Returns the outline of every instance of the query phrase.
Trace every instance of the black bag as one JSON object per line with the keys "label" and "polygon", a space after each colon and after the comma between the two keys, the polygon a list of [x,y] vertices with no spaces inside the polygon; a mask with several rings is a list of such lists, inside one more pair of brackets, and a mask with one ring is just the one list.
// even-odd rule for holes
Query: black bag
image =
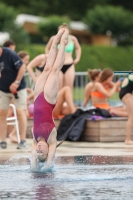
{"label": "black bag", "polygon": [[77,141],[81,136],[84,130],[84,127],[87,119],[95,115],[100,116],[107,118],[111,117],[110,113],[106,110],[104,109],[97,108],[93,109],[87,110],[86,111],[79,109],[73,114],[66,115],[61,121],[57,131],[57,139],[58,141],[68,139],[68,140]]}

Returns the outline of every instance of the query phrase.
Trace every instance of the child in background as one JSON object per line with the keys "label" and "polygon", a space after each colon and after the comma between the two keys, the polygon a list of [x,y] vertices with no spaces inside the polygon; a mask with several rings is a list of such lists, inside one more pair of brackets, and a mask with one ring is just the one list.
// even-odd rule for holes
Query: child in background
{"label": "child in background", "polygon": [[91,97],[91,91],[93,87],[95,82],[98,81],[99,78],[101,73],[101,69],[91,69],[93,70],[89,69],[88,72],[88,76],[90,80],[90,81],[85,87],[85,92],[84,96],[83,107],[87,107],[86,106]]}

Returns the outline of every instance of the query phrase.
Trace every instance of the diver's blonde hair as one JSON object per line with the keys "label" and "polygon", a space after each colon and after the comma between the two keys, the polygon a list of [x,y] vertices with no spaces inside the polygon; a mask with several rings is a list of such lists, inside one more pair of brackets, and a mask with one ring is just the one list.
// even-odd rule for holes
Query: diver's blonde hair
{"label": "diver's blonde hair", "polygon": [[39,155],[38,153],[37,158],[40,162],[45,162],[47,158],[47,156],[45,159],[43,155]]}

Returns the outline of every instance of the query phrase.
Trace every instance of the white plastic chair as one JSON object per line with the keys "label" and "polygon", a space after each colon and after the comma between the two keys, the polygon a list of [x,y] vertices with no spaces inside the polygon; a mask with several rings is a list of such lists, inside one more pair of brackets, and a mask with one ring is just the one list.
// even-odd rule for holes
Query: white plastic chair
{"label": "white plastic chair", "polygon": [[16,112],[16,108],[14,104],[10,104],[9,107],[10,105],[13,109],[13,113],[14,115],[15,116],[6,118],[7,122],[7,125],[15,125],[17,135],[18,141],[18,143],[20,143],[20,139],[19,130],[17,116]]}

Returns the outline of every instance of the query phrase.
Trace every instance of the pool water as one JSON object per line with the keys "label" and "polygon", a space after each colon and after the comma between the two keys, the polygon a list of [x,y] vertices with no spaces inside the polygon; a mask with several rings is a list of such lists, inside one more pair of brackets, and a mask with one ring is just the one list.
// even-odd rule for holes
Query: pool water
{"label": "pool water", "polygon": [[32,199],[39,200],[43,199],[50,200],[68,200],[66,199],[75,200],[89,200],[113,200],[128,200],[133,199],[133,157],[129,156],[116,157],[102,156],[87,156],[65,157],[56,157],[54,167],[50,172],[42,173],[33,173],[30,169],[30,160],[27,156],[18,155],[20,156],[15,156],[7,160],[1,160],[0,165],[0,199]]}

